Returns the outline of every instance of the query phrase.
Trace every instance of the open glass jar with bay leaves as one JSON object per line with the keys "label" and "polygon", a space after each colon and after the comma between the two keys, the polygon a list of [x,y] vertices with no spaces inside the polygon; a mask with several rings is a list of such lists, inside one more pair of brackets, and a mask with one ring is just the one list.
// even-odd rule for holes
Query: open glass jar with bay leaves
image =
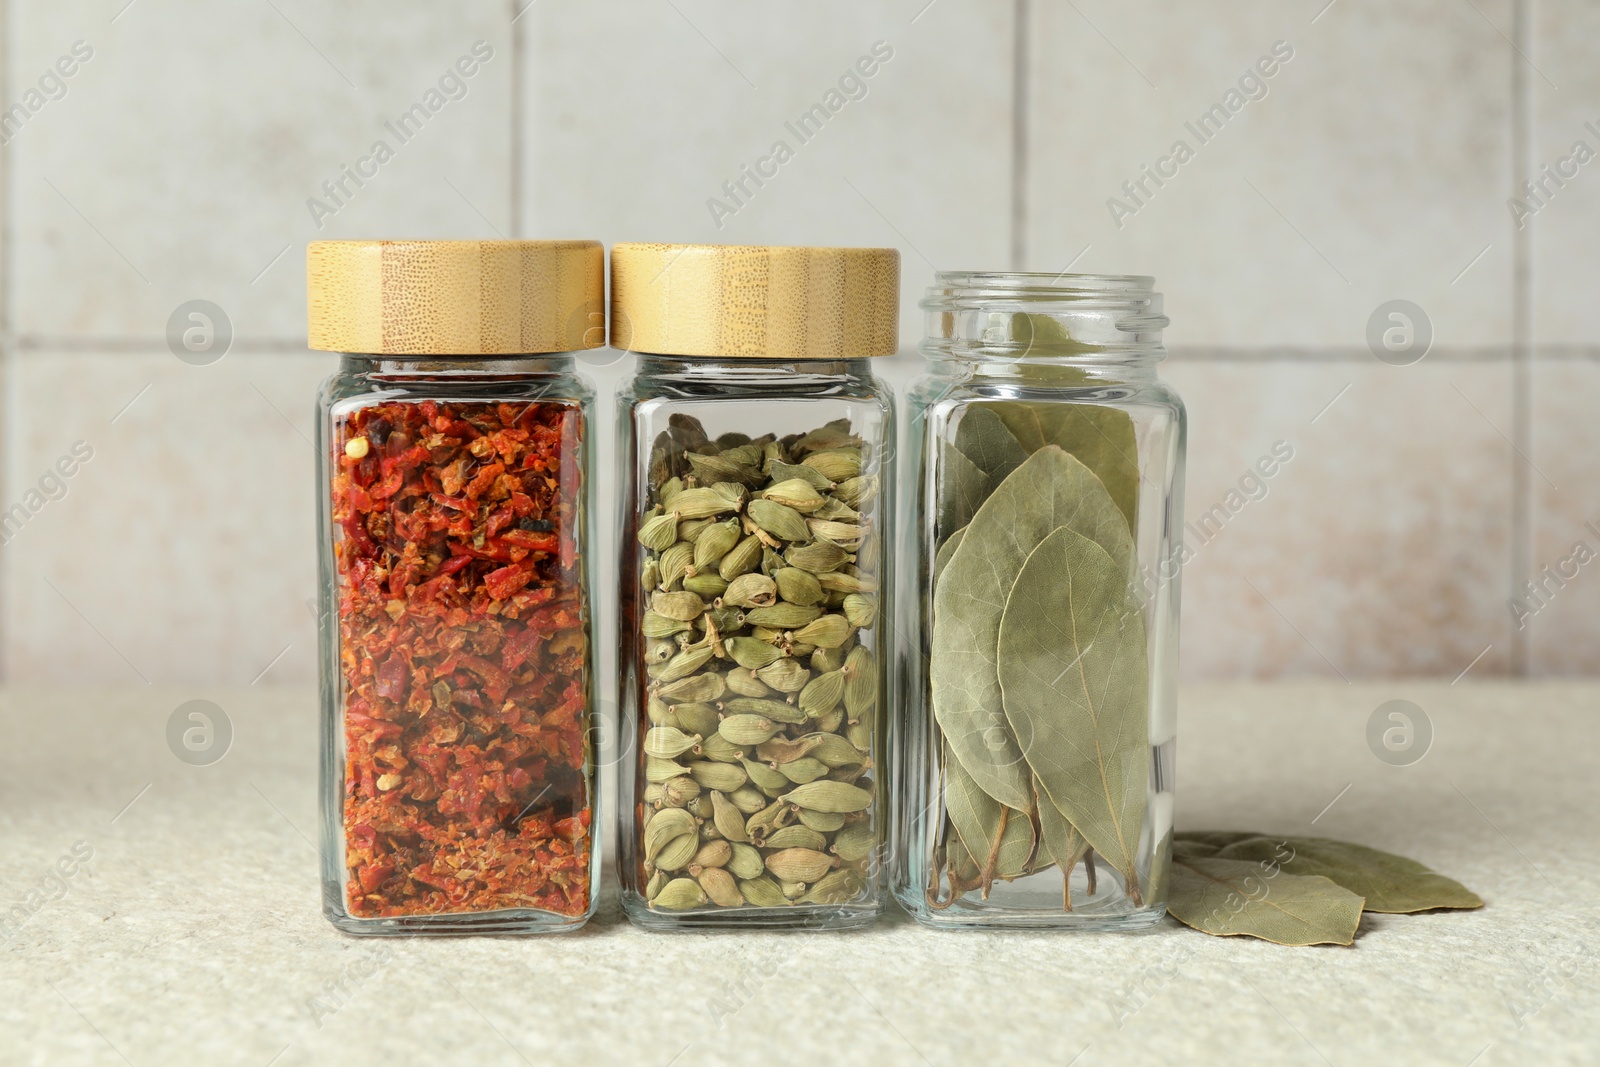
{"label": "open glass jar with bay leaves", "polygon": [[589,593],[594,560],[589,541],[592,388],[576,372],[573,352],[603,345],[603,248],[593,241],[319,241],[307,253],[310,347],[343,354],[321,393],[318,428],[323,912],[339,930],[366,935],[562,932],[580,927],[594,911],[598,877],[597,787]]}
{"label": "open glass jar with bay leaves", "polygon": [[907,479],[906,506],[918,524],[903,562],[903,707],[897,740],[897,848],[891,879],[896,898],[922,923],[938,926],[1134,929],[1156,923],[1164,912],[1170,847],[1185,413],[1178,396],[1156,376],[1166,319],[1149,277],[941,272],[925,300],[929,369],[908,394],[918,467]]}
{"label": "open glass jar with bay leaves", "polygon": [[893,249],[791,248],[622,244],[612,251],[612,345],[639,353],[636,374],[620,395],[622,525],[620,575],[621,812],[619,859],[623,909],[644,928],[750,927],[837,929],[870,924],[881,911],[880,847],[885,832],[880,718],[884,703],[894,423],[891,395],[869,369],[869,359],[897,350],[899,256]]}

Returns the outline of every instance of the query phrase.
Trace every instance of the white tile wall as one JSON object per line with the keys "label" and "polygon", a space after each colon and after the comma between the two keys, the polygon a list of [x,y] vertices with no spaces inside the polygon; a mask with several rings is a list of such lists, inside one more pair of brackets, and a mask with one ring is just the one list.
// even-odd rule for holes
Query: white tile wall
{"label": "white tile wall", "polygon": [[[882,365],[898,385],[917,371],[918,299],[934,268],[1021,266],[1154,273],[1167,295],[1175,357],[1164,369],[1192,407],[1188,517],[1198,520],[1276,440],[1291,442],[1296,457],[1200,551],[1186,576],[1184,672],[1190,676],[1456,674],[1487,648],[1471,671],[1595,672],[1595,604],[1583,573],[1522,632],[1512,626],[1513,577],[1554,560],[1600,510],[1591,426],[1600,330],[1593,299],[1600,182],[1588,166],[1537,215],[1523,249],[1509,209],[1519,115],[1529,115],[1527,157],[1553,161],[1600,111],[1592,54],[1600,17],[1588,0],[1292,0],[1196,6],[1171,0],[908,0],[753,7],[724,0],[494,0],[218,5],[189,0],[4,0],[3,106],[19,102],[78,40],[95,51],[0,147],[3,208],[1,508],[21,499],[76,440],[95,454],[0,552],[0,672],[7,681],[238,683],[312,678],[310,403],[332,360],[303,352],[303,243],[317,236],[584,236],[598,239],[897,245],[904,255],[903,356]],[[173,307],[196,296],[220,303],[238,330],[234,352],[212,367],[189,367],[168,354],[161,336]],[[1365,352],[1368,315],[1392,297],[1420,303],[1435,326],[1435,351],[1413,368],[1383,367]],[[479,39],[494,55],[407,145],[385,129]],[[1295,52],[1208,144],[1186,129],[1281,39]],[[396,154],[318,230],[305,201],[384,137]],[[1181,137],[1198,151],[1118,228],[1105,203]],[[722,188],[782,142],[794,155],[734,203]],[[789,126],[833,90],[838,111],[803,141]],[[626,367],[588,359],[603,398]],[[872,77],[839,83],[881,41]],[[1542,345],[1530,374],[1515,373],[1512,351]],[[738,209],[714,219],[709,198]],[[608,401],[596,437],[611,438]]]}

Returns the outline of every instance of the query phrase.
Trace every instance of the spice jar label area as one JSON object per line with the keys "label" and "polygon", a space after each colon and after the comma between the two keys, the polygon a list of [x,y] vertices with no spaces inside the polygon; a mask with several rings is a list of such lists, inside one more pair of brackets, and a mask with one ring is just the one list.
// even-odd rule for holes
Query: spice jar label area
{"label": "spice jar label area", "polygon": [[586,614],[578,557],[580,410],[564,403],[456,403],[428,400],[379,403],[333,412],[332,484],[345,767],[342,813],[346,907],[355,919],[528,909],[580,917],[590,910],[591,817]]}

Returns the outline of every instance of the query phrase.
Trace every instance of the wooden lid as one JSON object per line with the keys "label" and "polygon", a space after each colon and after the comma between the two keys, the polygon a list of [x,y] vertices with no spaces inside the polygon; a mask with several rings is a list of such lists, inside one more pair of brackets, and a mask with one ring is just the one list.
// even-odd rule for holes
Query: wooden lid
{"label": "wooden lid", "polygon": [[654,354],[781,359],[836,359],[892,355],[898,346],[900,256],[898,250],[886,248],[830,248],[623,243],[611,251],[611,331],[613,347]]}
{"label": "wooden lid", "polygon": [[498,355],[573,351],[604,346],[604,252],[597,241],[410,241],[340,240],[310,242],[307,251],[308,336],[311,349],[356,353],[407,355]]}

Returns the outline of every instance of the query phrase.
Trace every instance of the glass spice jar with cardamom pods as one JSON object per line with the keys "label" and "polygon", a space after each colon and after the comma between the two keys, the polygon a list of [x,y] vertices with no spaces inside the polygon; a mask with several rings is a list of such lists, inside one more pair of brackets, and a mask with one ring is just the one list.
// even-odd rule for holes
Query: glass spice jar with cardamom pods
{"label": "glass spice jar with cardamom pods", "polygon": [[1164,912],[1170,856],[1185,414],[1180,398],[1156,376],[1166,319],[1151,278],[944,272],[926,296],[928,374],[913,385],[909,399],[916,463],[904,504],[917,525],[903,557],[903,684],[896,757],[899,810],[892,891],[916,919],[931,926],[1135,929],[1156,923]]}
{"label": "glass spice jar with cardamom pods", "polygon": [[622,751],[619,858],[623,908],[633,922],[649,929],[746,926],[836,929],[870,924],[883,907],[878,865],[885,826],[881,736],[888,633],[894,423],[891,394],[869,369],[870,358],[894,354],[897,344],[899,256],[893,249],[802,248],[621,244],[612,251],[612,345],[638,353],[636,373],[621,395],[623,529],[620,574]]}

